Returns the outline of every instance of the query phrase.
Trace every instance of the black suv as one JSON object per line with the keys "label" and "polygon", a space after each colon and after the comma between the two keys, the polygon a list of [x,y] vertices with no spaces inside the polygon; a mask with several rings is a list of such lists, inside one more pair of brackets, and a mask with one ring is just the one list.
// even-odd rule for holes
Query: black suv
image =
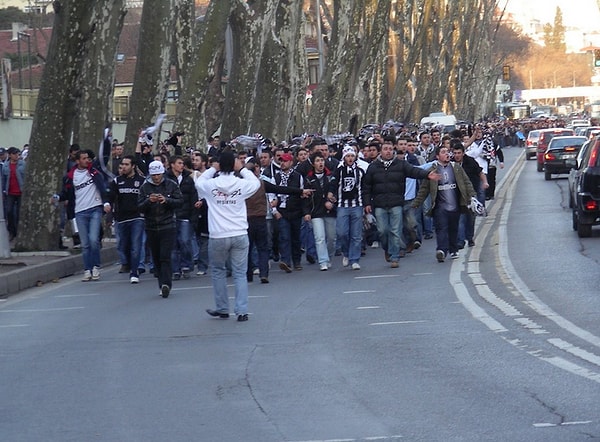
{"label": "black suv", "polygon": [[573,200],[572,223],[573,229],[577,231],[579,237],[590,237],[592,234],[592,225],[600,225],[600,139],[596,139],[592,147],[586,149],[584,154],[578,159],[576,167],[578,173],[573,184]]}

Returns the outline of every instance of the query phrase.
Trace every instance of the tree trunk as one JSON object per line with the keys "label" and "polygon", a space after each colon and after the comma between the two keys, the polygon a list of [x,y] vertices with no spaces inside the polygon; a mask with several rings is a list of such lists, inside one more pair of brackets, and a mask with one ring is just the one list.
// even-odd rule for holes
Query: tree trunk
{"label": "tree trunk", "polygon": [[[165,109],[165,100],[170,82],[171,51],[173,36],[174,10],[175,0],[145,0],[141,19],[138,50],[134,81],[130,102],[125,140],[125,149],[127,153],[133,153],[138,137],[139,131],[153,123]],[[156,148],[160,132],[156,132],[154,148]]]}
{"label": "tree trunk", "polygon": [[315,133],[342,131],[341,112],[349,85],[353,67],[355,63],[359,44],[358,38],[362,12],[364,5],[364,0],[334,0],[334,17],[331,41],[329,48],[325,70],[318,87],[313,97],[313,102],[309,116],[308,127],[309,131]]}
{"label": "tree trunk", "polygon": [[175,130],[185,132],[184,143],[203,148],[207,143],[207,133],[205,121],[206,100],[211,82],[216,78],[220,92],[222,54],[228,18],[231,10],[231,2],[227,0],[212,0],[202,25],[202,29],[193,53],[192,61],[185,78],[185,84],[181,91],[177,107],[177,113],[174,125]]}
{"label": "tree trunk", "polygon": [[[103,129],[112,123],[112,108],[114,92],[115,62],[119,38],[126,12],[124,0],[105,0],[107,1],[94,3],[94,22],[96,26],[88,54],[84,62],[82,74],[79,78],[80,88],[82,92],[79,98],[76,123],[77,127],[74,136],[74,141],[84,148],[98,152],[98,147],[103,138]],[[111,152],[105,152],[105,161]]]}
{"label": "tree trunk", "polygon": [[16,246],[16,250],[54,250],[58,248],[59,235],[58,210],[48,203],[50,196],[61,189],[67,155],[72,133],[73,123],[76,114],[77,80],[82,73],[84,61],[98,24],[94,23],[94,6],[100,0],[64,0],[54,3],[55,19],[45,67],[40,87],[30,141],[32,148],[28,156],[20,217],[20,226]]}
{"label": "tree trunk", "polygon": [[263,54],[267,32],[271,32],[271,25],[279,0],[256,0],[252,2],[247,2],[240,0],[234,0],[234,7],[230,19],[233,41],[232,67],[228,81],[224,107],[224,115],[221,133],[221,139],[230,140],[241,134],[248,134],[252,125],[253,108],[255,104],[257,85],[258,70]]}
{"label": "tree trunk", "polygon": [[[303,19],[302,3],[294,0],[281,0],[276,15],[276,24],[265,45],[257,82],[259,86],[257,90],[252,121],[251,133],[262,133],[265,137],[283,140],[292,133],[298,122],[304,122],[304,100],[308,81],[306,77],[306,62],[304,36],[302,32]],[[303,130],[303,125],[297,128]]]}

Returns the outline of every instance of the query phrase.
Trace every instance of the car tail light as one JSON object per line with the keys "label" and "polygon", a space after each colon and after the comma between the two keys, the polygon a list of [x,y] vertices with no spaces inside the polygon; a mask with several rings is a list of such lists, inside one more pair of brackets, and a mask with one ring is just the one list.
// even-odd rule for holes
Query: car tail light
{"label": "car tail light", "polygon": [[569,147],[565,147],[564,150],[566,152],[571,152],[576,151],[577,148],[574,146],[567,146]]}
{"label": "car tail light", "polygon": [[584,205],[584,209],[590,211],[594,211],[598,209],[598,204],[595,200],[591,199],[591,200],[586,201]]}
{"label": "car tail light", "polygon": [[598,145],[598,141],[597,141],[591,153],[590,158],[588,163],[588,167],[595,167],[596,162],[598,157],[598,150],[599,146]]}
{"label": "car tail light", "polygon": [[552,153],[548,152],[549,153],[545,153],[544,158],[545,160],[550,161],[556,160],[556,156]]}

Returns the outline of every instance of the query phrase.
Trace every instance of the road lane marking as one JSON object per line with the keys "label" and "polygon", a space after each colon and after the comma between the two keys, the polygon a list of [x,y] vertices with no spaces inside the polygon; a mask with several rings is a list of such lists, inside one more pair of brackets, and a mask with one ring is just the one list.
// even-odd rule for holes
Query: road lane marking
{"label": "road lane marking", "polygon": [[101,296],[106,294],[107,293],[100,294],[102,293],[93,293],[91,294],[74,294],[68,295],[70,294],[60,295],[56,295],[55,298],[65,298],[84,297],[88,297]]}
{"label": "road lane marking", "polygon": [[400,439],[405,438],[401,435],[392,435],[388,436],[369,436],[356,439],[357,438],[351,438],[329,439],[317,439],[305,440],[289,441],[292,442],[350,442],[373,441],[388,441]]}
{"label": "road lane marking", "polygon": [[371,275],[369,276],[364,276],[354,277],[354,279],[365,279],[384,278],[396,278],[402,276],[400,275]]}
{"label": "road lane marking", "polygon": [[353,291],[344,291],[343,294],[350,294],[367,293],[374,293],[377,291],[373,290],[357,290]]}
{"label": "road lane marking", "polygon": [[549,332],[547,331],[541,326],[535,322],[528,318],[515,318],[515,321],[522,325],[525,328],[530,331],[534,334],[548,334]]}
{"label": "road lane marking", "polygon": [[356,307],[357,310],[361,310],[374,309],[379,309],[382,307],[378,306],[364,306],[360,307]]}
{"label": "road lane marking", "polygon": [[414,320],[412,321],[408,320],[406,321],[384,322],[380,322],[372,323],[368,324],[370,325],[376,326],[381,325],[386,325],[409,324],[424,323],[429,321],[421,320]]}
{"label": "road lane marking", "polygon": [[11,325],[0,325],[0,328],[13,328],[28,327],[31,325],[27,324],[13,324]]}
{"label": "road lane marking", "polygon": [[532,425],[537,428],[557,427],[561,426],[580,425],[584,425],[592,423],[594,421],[575,421],[571,422],[563,422],[558,424],[550,423],[536,423]]}
{"label": "road lane marking", "polygon": [[49,312],[53,312],[73,310],[78,310],[85,309],[85,307],[66,307],[62,308],[58,308],[36,309],[18,309],[4,310],[0,310],[0,313],[28,313]]}
{"label": "road lane marking", "polygon": [[592,353],[571,344],[570,343],[559,338],[552,338],[547,340],[548,342],[558,348],[572,354],[593,364],[600,366],[600,357]]}

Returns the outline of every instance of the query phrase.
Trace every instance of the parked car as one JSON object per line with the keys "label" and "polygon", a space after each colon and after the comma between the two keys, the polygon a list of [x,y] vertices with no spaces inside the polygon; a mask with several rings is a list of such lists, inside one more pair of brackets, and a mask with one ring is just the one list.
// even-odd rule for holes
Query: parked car
{"label": "parked car", "polygon": [[570,170],[568,179],[569,195],[569,208],[573,208],[575,206],[574,202],[576,198],[576,185],[579,178],[580,173],[582,169],[583,160],[589,149],[593,147],[596,141],[595,139],[588,139],[582,146],[580,149],[576,159],[576,165]]}
{"label": "parked car", "polygon": [[582,136],[557,136],[552,138],[544,155],[544,166],[545,180],[550,180],[553,174],[568,174],[573,167],[575,167],[577,155],[580,149],[587,139]]}
{"label": "parked car", "polygon": [[574,197],[572,213],[572,228],[577,231],[579,237],[590,237],[592,234],[592,226],[600,224],[600,139],[594,141],[592,146],[587,148],[581,159],[579,166],[579,172],[574,187]]}
{"label": "parked car", "polygon": [[526,141],[526,160],[530,160],[532,158],[536,157],[537,148],[537,144],[539,139],[539,135],[540,131],[538,130],[533,130],[529,132]]}
{"label": "parked car", "polygon": [[556,136],[575,136],[573,129],[559,128],[551,128],[549,129],[543,129],[539,130],[539,136],[538,140],[536,153],[537,157],[537,171],[542,173],[544,162],[544,154],[546,150],[551,139]]}

